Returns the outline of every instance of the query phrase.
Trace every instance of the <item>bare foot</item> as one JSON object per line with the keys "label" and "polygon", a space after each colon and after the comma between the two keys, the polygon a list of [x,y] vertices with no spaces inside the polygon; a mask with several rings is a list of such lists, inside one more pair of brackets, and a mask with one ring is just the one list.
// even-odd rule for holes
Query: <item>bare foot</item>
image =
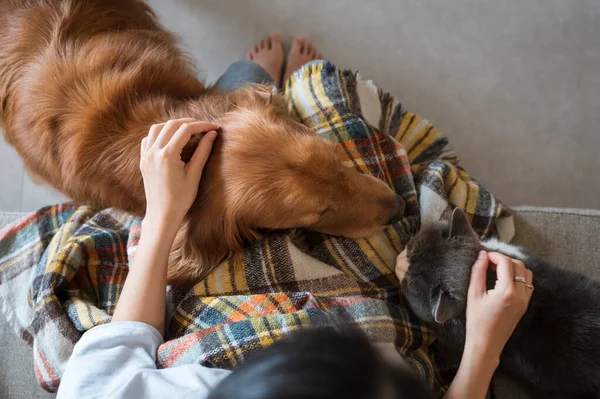
{"label": "bare foot", "polygon": [[278,87],[281,83],[281,74],[283,67],[283,50],[282,41],[280,35],[276,33],[272,33],[271,35],[252,46],[251,50],[246,55],[247,59],[256,63],[266,70],[273,79]]}
{"label": "bare foot", "polygon": [[291,74],[310,61],[322,59],[322,54],[315,49],[310,41],[302,37],[299,36],[294,38],[286,63],[286,68],[283,77],[284,83],[291,75]]}

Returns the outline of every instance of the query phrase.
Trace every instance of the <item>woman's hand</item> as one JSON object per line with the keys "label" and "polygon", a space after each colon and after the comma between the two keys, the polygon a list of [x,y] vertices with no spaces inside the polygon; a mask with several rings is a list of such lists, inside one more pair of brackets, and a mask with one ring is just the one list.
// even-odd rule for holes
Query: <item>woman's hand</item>
{"label": "woman's hand", "polygon": [[[532,285],[532,272],[519,260],[512,259],[499,253],[481,251],[477,260],[473,267],[467,302],[466,326],[467,332],[465,351],[477,351],[485,354],[488,359],[498,361],[502,351],[521,318],[525,314],[534,289],[521,282],[514,279],[520,277],[525,279],[528,285]],[[493,289],[487,290],[486,280],[488,267],[492,261],[491,269],[495,269],[497,276],[496,284]]]}
{"label": "woman's hand", "polygon": [[[499,364],[499,358],[502,351],[528,306],[533,290],[520,281],[515,281],[515,277],[523,277],[528,285],[532,285],[532,274],[521,261],[512,259],[499,253],[481,251],[472,269],[467,302],[466,327],[466,343],[459,369],[444,398],[449,399],[481,399],[485,398],[494,372]],[[487,290],[487,273],[488,267],[496,270],[497,280],[493,289]]]}
{"label": "woman's hand", "polygon": [[[147,137],[142,140],[141,147],[140,168],[143,178],[147,204],[146,216],[179,227],[183,219],[196,197],[202,172],[210,154],[218,126],[211,123],[198,121],[194,119],[185,119],[171,120],[165,123],[152,126]],[[191,159],[187,165],[181,160],[181,152],[193,134],[207,132],[200,141]]]}

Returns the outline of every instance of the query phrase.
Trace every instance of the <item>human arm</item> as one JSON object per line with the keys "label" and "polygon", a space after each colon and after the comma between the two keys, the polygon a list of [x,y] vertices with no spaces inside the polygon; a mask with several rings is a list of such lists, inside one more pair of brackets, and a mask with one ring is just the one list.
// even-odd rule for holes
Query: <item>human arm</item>
{"label": "human arm", "polygon": [[[477,260],[473,267],[467,302],[467,330],[465,347],[459,369],[444,399],[485,398],[494,372],[499,364],[500,354],[527,308],[534,289],[526,287],[523,283],[513,281],[516,276],[524,277],[530,285],[532,281],[532,274],[521,261],[515,260],[499,253],[481,251]],[[488,267],[496,270],[497,278],[496,284],[493,289],[487,291],[486,278]]]}
{"label": "human arm", "polygon": [[[57,398],[111,397],[115,399],[137,397],[187,397],[191,395],[200,398],[230,372],[225,370],[211,369],[195,364],[166,369],[156,369],[156,353],[163,340],[162,336],[164,328],[167,260],[175,234],[185,214],[195,198],[203,167],[209,155],[215,135],[215,125],[187,119],[154,126],[142,145],[140,166],[144,179],[147,201],[147,209],[136,257],[131,266],[111,323],[93,328],[85,333],[75,346],[62,377]],[[189,163],[185,165],[180,159],[181,150],[193,133],[207,131]]]}
{"label": "human arm", "polygon": [[95,327],[85,333],[75,346],[66,368],[62,374],[57,399],[88,398],[109,398],[113,399],[183,397],[204,398],[230,371],[205,367],[198,364],[189,364],[170,368],[156,369],[157,351],[163,340],[161,334],[153,327],[145,323],[125,321],[126,322],[113,322]]}
{"label": "human arm", "polygon": [[[147,206],[146,215],[142,223],[142,231],[136,254],[131,266],[113,316],[112,321],[136,321],[148,324],[164,334],[164,326],[168,256],[176,234],[185,215],[195,199],[203,168],[207,161],[216,135],[217,125],[192,119],[180,119],[152,126],[147,137],[142,140],[141,148],[140,167],[144,180]],[[193,134],[207,132],[199,143],[189,163],[185,164],[180,157],[181,151]]]}

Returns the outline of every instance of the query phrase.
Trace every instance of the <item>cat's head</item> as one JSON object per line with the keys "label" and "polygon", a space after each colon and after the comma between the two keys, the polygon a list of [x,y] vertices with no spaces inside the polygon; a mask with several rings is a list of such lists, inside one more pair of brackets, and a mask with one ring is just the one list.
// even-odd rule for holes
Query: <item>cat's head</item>
{"label": "cat's head", "polygon": [[472,228],[466,215],[461,209],[456,208],[449,221],[443,221],[427,224],[421,230],[408,244],[405,251],[406,260],[399,259],[398,263],[404,262],[408,267],[401,286],[410,306],[420,319],[429,323],[444,323],[449,320],[464,314],[466,307],[467,295],[470,279],[471,268],[477,258],[481,245],[477,235]]}

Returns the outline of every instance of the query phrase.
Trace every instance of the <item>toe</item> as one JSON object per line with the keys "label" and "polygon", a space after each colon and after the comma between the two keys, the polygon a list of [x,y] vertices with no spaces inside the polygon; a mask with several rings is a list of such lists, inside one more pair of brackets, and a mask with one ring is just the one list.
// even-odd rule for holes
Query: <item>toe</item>
{"label": "toe", "polygon": [[272,49],[272,39],[269,35],[269,37],[265,39],[266,43],[266,48],[270,50]]}
{"label": "toe", "polygon": [[271,43],[271,48],[274,49],[279,49],[283,50],[282,40],[281,36],[277,33],[272,33],[270,37]]}
{"label": "toe", "polygon": [[321,53],[317,51],[315,55],[315,59],[322,59],[322,55]]}
{"label": "toe", "polygon": [[281,43],[282,41],[281,37],[279,33],[273,32],[270,37],[272,41],[273,45],[277,45]]}
{"label": "toe", "polygon": [[303,37],[299,36],[295,38],[294,39],[292,43],[292,50],[294,50],[300,53],[302,53],[304,50],[305,40]]}
{"label": "toe", "polygon": [[251,60],[253,60],[253,54],[251,52],[247,52],[246,56],[247,60],[253,61]]}
{"label": "toe", "polygon": [[259,49],[258,45],[255,44],[252,49],[254,53],[258,53]]}
{"label": "toe", "polygon": [[304,51],[303,51],[305,55],[310,56],[312,56],[311,55],[313,51],[312,44],[311,42],[307,40],[304,45]]}
{"label": "toe", "polygon": [[266,39],[265,41],[264,39],[260,41],[260,47],[261,51],[263,49],[265,49],[266,45]]}

